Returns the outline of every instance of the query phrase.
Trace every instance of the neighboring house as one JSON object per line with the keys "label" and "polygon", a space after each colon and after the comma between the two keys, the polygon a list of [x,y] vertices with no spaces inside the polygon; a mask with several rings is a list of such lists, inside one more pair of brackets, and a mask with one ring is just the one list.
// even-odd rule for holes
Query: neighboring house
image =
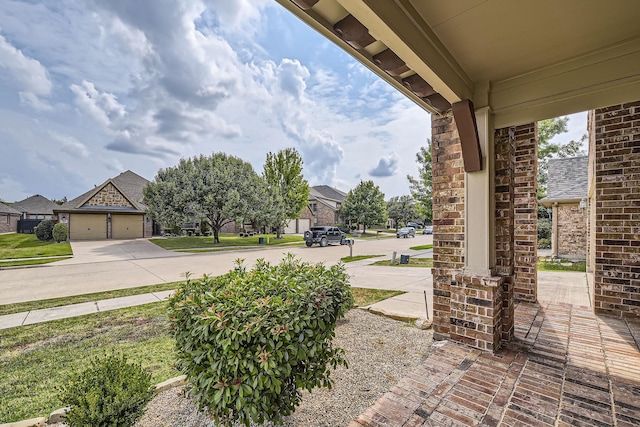
{"label": "neighboring house", "polygon": [[142,203],[144,187],[150,182],[129,170],[113,178],[109,179],[99,186],[54,209],[54,213],[58,215],[59,221],[68,225],[69,235],[69,240],[129,239],[133,238],[152,237],[154,223],[146,214],[147,206]]}
{"label": "neighboring house", "polygon": [[576,260],[585,260],[587,252],[587,220],[588,216],[587,207],[588,179],[588,156],[549,160],[548,167],[548,178],[547,197],[539,201],[543,206],[552,208],[552,257]]}
{"label": "neighboring house", "polygon": [[340,223],[340,218],[339,213],[347,194],[335,188],[324,185],[310,187],[310,193],[308,201],[308,206],[304,208],[300,215],[300,220],[306,220],[310,226],[332,226]]}
{"label": "neighboring house", "polygon": [[0,233],[17,232],[17,225],[20,218],[21,213],[15,209],[0,202]]}
{"label": "neighboring house", "polygon": [[40,195],[35,195],[12,204],[13,208],[21,212],[22,219],[31,219],[35,220],[56,219],[53,210],[59,207],[59,205]]}

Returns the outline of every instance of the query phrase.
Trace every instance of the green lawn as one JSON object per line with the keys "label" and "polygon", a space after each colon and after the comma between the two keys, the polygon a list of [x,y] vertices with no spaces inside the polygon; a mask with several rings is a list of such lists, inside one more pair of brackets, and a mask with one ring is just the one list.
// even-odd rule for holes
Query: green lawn
{"label": "green lawn", "polygon": [[[200,252],[210,249],[237,247],[262,246],[276,246],[286,244],[303,244],[303,240],[302,236],[296,235],[282,235],[280,239],[276,239],[276,234],[257,235],[252,237],[240,237],[234,234],[219,234],[220,243],[215,244],[213,236],[188,236],[150,239],[150,241],[163,248],[169,250],[175,250],[196,249]],[[259,241],[260,236],[264,239],[264,244],[260,246]]]}
{"label": "green lawn", "polygon": [[433,248],[433,244],[425,244],[427,245],[423,245],[410,247],[410,249],[415,250],[422,250],[431,249]]}
{"label": "green lawn", "polygon": [[[84,368],[87,360],[113,350],[125,353],[130,361],[139,363],[152,374],[152,382],[157,383],[180,374],[175,368],[174,340],[169,334],[166,314],[167,302],[160,302],[145,305],[32,325],[0,330],[0,370],[2,377],[0,384],[0,423],[8,423],[41,416],[47,417],[52,411],[64,406],[56,397],[56,386],[64,382],[71,372]],[[394,291],[352,288],[356,306],[365,306],[401,293]],[[84,296],[93,301],[96,294]]]}
{"label": "green lawn", "polygon": [[51,258],[38,258],[22,260],[14,261],[9,260],[9,261],[0,260],[0,270],[7,267],[25,266],[32,265],[39,265],[51,263],[68,259],[73,257],[67,256]]}
{"label": "green lawn", "polygon": [[341,258],[341,261],[345,263],[357,261],[372,258],[383,256],[384,255],[357,255],[359,256],[354,256],[352,257],[348,256]]}
{"label": "green lawn", "polygon": [[391,263],[391,260],[384,260],[375,262],[370,265],[383,266],[406,267],[412,267],[433,268],[433,258],[421,258],[409,257],[409,264],[400,264],[400,259],[399,255],[396,259],[396,263],[394,264]]}
{"label": "green lawn", "polygon": [[544,260],[538,262],[538,271],[565,271],[582,272],[586,272],[586,262],[582,261],[575,262],[563,260]]}
{"label": "green lawn", "polygon": [[73,255],[69,242],[56,243],[52,241],[46,242],[40,242],[34,234],[28,234],[12,233],[10,234],[4,234],[0,235],[0,260],[22,258],[31,258],[49,256],[58,256]]}

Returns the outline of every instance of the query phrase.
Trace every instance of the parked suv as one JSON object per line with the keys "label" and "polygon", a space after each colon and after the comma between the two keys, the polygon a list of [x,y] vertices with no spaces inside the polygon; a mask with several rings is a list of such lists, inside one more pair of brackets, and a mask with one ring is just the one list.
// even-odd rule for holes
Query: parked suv
{"label": "parked suv", "polygon": [[346,244],[346,234],[341,231],[336,227],[322,226],[316,226],[304,232],[304,239],[307,247],[309,247],[316,243],[323,247],[327,246],[329,244],[339,244],[343,245]]}
{"label": "parked suv", "polygon": [[405,227],[400,229],[399,229],[396,234],[397,238],[402,238],[400,237],[406,238],[411,237],[415,237],[415,228],[411,227]]}

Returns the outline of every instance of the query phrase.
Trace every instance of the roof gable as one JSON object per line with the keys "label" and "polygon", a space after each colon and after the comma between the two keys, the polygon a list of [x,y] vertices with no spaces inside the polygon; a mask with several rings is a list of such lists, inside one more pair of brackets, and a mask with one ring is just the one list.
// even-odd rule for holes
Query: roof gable
{"label": "roof gable", "polygon": [[45,197],[39,195],[35,195],[25,199],[21,201],[15,202],[13,205],[14,208],[22,212],[30,214],[36,214],[49,215],[53,214],[54,209],[58,208],[58,205]]}
{"label": "roof gable", "polygon": [[581,199],[587,197],[588,189],[588,156],[570,158],[550,159],[548,165],[547,196],[544,200],[552,200]]}

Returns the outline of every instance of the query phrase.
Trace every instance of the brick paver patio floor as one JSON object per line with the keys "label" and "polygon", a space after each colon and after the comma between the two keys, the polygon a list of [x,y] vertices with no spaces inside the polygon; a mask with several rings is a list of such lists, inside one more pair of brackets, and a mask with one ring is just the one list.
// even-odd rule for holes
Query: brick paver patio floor
{"label": "brick paver patio floor", "polygon": [[640,322],[594,315],[591,308],[558,304],[521,304],[516,306],[516,340],[493,355],[446,341],[434,343],[437,349],[420,365],[352,423],[348,427],[401,426],[408,427],[429,426],[640,426]]}

